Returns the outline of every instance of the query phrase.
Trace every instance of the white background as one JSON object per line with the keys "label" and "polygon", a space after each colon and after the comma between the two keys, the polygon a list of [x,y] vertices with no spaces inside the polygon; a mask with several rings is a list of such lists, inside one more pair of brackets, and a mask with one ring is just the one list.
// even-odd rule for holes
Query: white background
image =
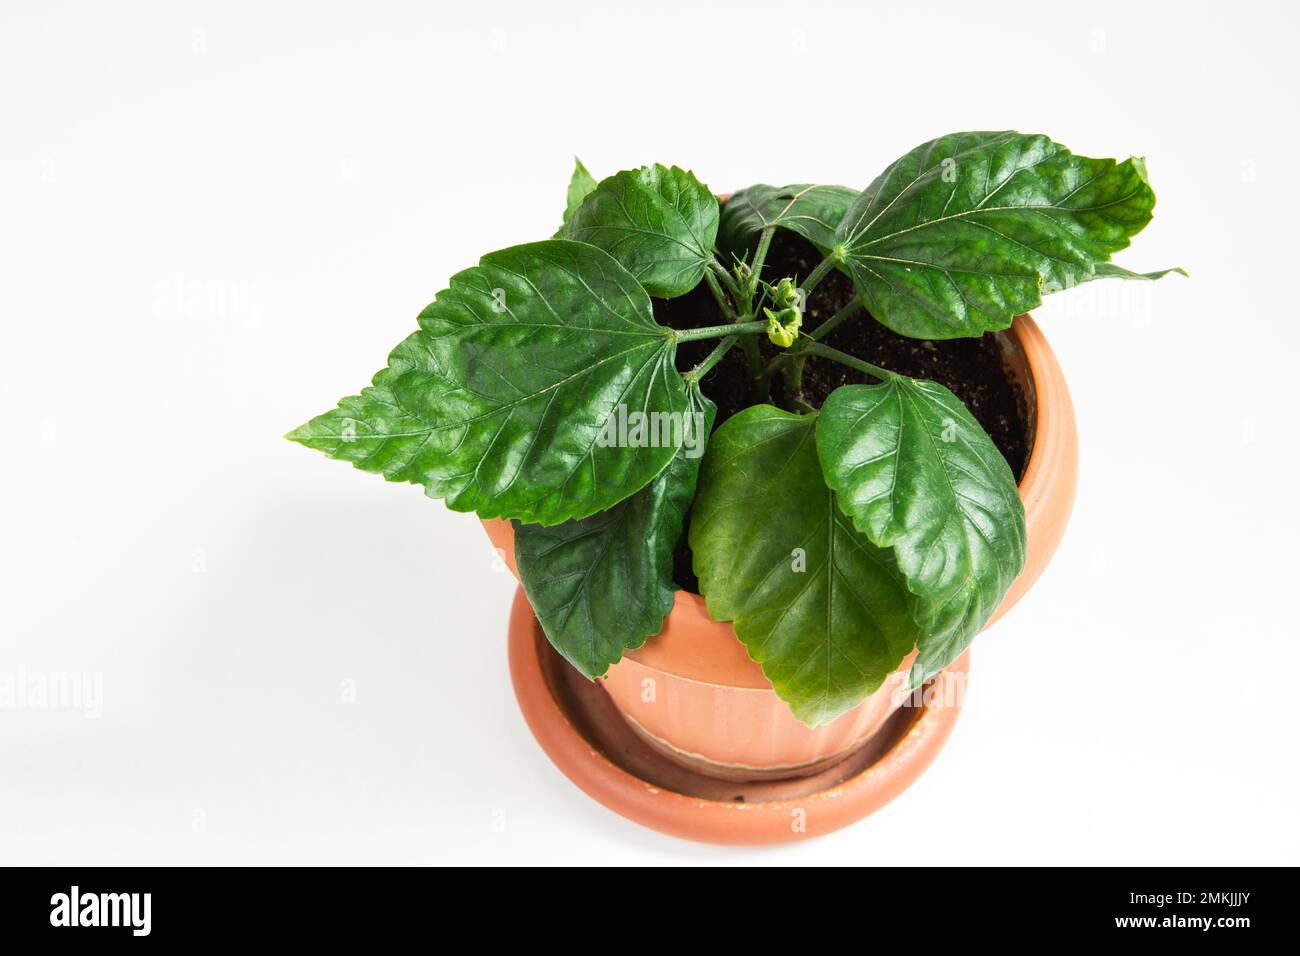
{"label": "white background", "polygon": [[[1300,861],[1297,822],[1296,473],[1300,136],[1295,14],[1284,4],[953,4],[677,3],[144,4],[3,3],[0,20],[0,407],[4,411],[0,670],[103,672],[103,717],[67,710],[0,709],[0,863],[462,862],[1223,864]],[[1020,607],[976,644],[969,705],[938,762],[900,799],[850,830],[802,845],[750,852],[688,844],[641,829],[594,804],[550,765],[519,717],[506,673],[505,626],[512,590],[473,518],[285,441],[280,435],[365,384],[448,277],[492,249],[548,236],[556,227],[574,152],[599,176],[652,161],[686,165],[719,192],[762,181],[861,185],[914,144],[954,129],[1040,130],[1088,156],[1146,155],[1159,200],[1156,219],[1119,261],[1137,269],[1185,265],[1193,279],[1090,286],[1054,297],[1037,314],[1067,373],[1080,419],[1082,468],[1074,521],[1053,565]]]}

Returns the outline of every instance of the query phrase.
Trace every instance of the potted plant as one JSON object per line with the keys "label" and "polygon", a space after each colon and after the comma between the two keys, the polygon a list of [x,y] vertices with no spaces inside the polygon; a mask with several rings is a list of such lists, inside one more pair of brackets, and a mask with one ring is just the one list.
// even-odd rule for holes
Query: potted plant
{"label": "potted plant", "polygon": [[863,190],[821,185],[751,186],[721,201],[689,171],[656,164],[597,181],[578,162],[560,229],[553,238],[492,252],[450,280],[369,386],[291,433],[289,438],[478,515],[510,562],[551,645],[579,672],[605,686],[639,734],[673,758],[718,775],[808,774],[851,751],[890,715],[901,689],[918,687],[958,661],[975,636],[1040,574],[1063,531],[1074,492],[1073,419],[1060,370],[1028,313],[1046,294],[1100,278],[1153,279],[1109,262],[1150,221],[1155,199],[1142,161],[1079,157],[1042,135],[977,131],[943,136],[906,153]]}

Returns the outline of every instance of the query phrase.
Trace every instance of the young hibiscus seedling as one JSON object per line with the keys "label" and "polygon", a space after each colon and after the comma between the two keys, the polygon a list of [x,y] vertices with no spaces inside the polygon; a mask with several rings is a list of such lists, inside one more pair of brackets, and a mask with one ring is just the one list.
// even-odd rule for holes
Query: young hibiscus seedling
{"label": "young hibiscus seedling", "polygon": [[[947,387],[833,346],[854,323],[879,323],[899,336],[933,345],[1002,331],[1051,292],[1101,278],[1152,279],[1168,273],[1134,273],[1109,261],[1150,221],[1155,200],[1143,161],[1080,157],[1040,134],[956,133],[921,145],[892,164],[863,190],[824,185],[752,186],[722,202],[691,173],[678,167],[648,166],[596,180],[578,163],[559,232],[551,239],[495,251],[451,279],[369,385],[288,437],[394,481],[415,483],[453,509],[513,520],[521,583],[552,645],[591,679],[660,630],[678,584],[693,576],[713,618],[728,622],[799,720],[820,725],[864,700],[915,649],[911,680],[918,684],[950,664],[982,629],[1025,563],[1025,517],[1012,467],[963,401]],[[814,401],[804,373],[829,366],[840,367],[842,383]],[[775,247],[806,251],[807,274],[774,270]],[[852,289],[828,315],[823,283]]]}

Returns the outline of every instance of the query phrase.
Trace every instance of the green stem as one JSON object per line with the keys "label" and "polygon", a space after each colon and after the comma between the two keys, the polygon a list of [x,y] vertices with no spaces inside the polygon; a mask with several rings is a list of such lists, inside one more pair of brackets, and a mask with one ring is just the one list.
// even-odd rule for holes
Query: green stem
{"label": "green stem", "polygon": [[714,367],[737,342],[739,337],[734,334],[724,337],[710,354],[682,377],[688,383],[697,382]]}
{"label": "green stem", "polygon": [[802,380],[806,357],[800,356],[795,356],[788,368],[787,376],[792,391],[797,394],[801,394],[802,388]]}
{"label": "green stem", "polygon": [[736,323],[685,330],[673,330],[675,336],[679,342],[713,338],[719,338],[734,334],[744,334],[764,332],[769,324],[765,321],[755,321]]}
{"label": "green stem", "polygon": [[818,342],[810,342],[805,344],[802,353],[821,356],[885,381],[900,377],[895,373]]}
{"label": "green stem", "polygon": [[802,393],[802,377],[806,357],[791,355],[792,361],[781,366],[782,375],[786,383],[786,390],[789,400],[791,410],[816,411],[816,408],[806,401]]}
{"label": "green stem", "polygon": [[719,279],[737,303],[741,303],[745,300],[742,292],[729,271],[720,263],[716,257],[711,255],[707,261],[706,275],[712,274]]}
{"label": "green stem", "polygon": [[[754,380],[758,380],[762,373],[764,364],[757,340],[753,337],[747,336],[740,342],[742,349],[745,353],[751,376]],[[767,328],[766,324],[763,324],[763,330]]]}
{"label": "green stem", "polygon": [[[724,314],[734,323],[733,330],[746,328],[745,320],[754,314],[751,309],[753,289],[749,282],[743,291],[733,277],[721,264],[715,256],[710,256],[705,276],[721,306],[724,300],[721,289],[717,287],[719,280],[725,285],[737,306],[736,310],[730,310],[723,306]],[[756,381],[762,374],[763,362],[757,341],[747,336],[740,340],[740,344],[746,355],[751,375]],[[747,323],[755,331],[766,331],[766,324],[760,321]]]}
{"label": "green stem", "polygon": [[[771,382],[777,371],[781,370],[792,357],[792,353],[786,351],[770,360],[758,375],[758,388],[765,393],[770,392]],[[797,341],[795,347],[797,348],[799,343]]]}
{"label": "green stem", "polygon": [[836,265],[840,260],[836,252],[832,251],[821,262],[800,286],[805,294],[805,301],[819,283]]}
{"label": "green stem", "polygon": [[769,225],[763,229],[753,258],[750,265],[751,271],[755,282],[760,278],[762,269],[775,232],[775,225]]}
{"label": "green stem", "polygon": [[712,272],[706,271],[705,276],[706,281],[724,317],[733,323],[738,321],[738,317]]}
{"label": "green stem", "polygon": [[828,319],[809,332],[808,337],[815,341],[822,339],[844,321],[865,308],[860,298],[855,296],[853,300]]}
{"label": "green stem", "polygon": [[769,379],[806,352],[806,348],[810,341],[809,337],[801,334],[789,350],[783,352],[770,359],[762,373],[764,378]]}

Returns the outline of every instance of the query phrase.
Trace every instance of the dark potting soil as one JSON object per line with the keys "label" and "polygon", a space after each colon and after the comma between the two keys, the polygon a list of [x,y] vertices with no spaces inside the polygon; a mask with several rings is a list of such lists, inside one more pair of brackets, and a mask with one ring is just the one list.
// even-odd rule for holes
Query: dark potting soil
{"label": "dark potting soil", "polygon": [[[959,397],[992,439],[1018,479],[1023,475],[1028,455],[1028,415],[1023,392],[1005,366],[998,342],[992,333],[977,338],[931,341],[899,336],[864,313],[844,322],[823,340],[832,347],[899,374],[938,381]],[[702,380],[702,392],[718,405],[715,428],[732,415],[761,400],[752,393],[744,351],[734,347]],[[809,275],[823,257],[813,245],[789,230],[776,230],[762,275],[770,283],[784,276],[800,278]],[[703,282],[693,292],[675,299],[654,301],[655,316],[659,323],[682,330],[725,323],[708,287]],[[804,367],[801,398],[818,407],[834,389],[844,384],[873,383],[872,377],[821,357],[810,357]],[[807,301],[802,331],[809,331],[847,305],[855,295],[849,278],[834,270],[822,280]],[[674,579],[679,587],[698,592],[698,581],[691,569],[691,553],[684,534],[675,556]],[[681,343],[677,355],[677,367],[685,373],[711,352],[718,340]],[[771,404],[792,408],[782,377],[773,379]],[[760,347],[765,360],[782,351],[759,335]]]}

